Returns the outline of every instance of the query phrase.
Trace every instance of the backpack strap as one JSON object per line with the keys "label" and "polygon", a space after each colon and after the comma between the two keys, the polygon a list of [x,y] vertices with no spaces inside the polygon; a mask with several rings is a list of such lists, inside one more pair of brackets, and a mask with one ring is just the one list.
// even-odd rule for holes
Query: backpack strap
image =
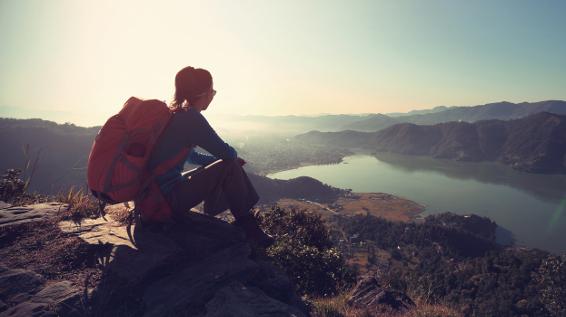
{"label": "backpack strap", "polygon": [[[139,193],[134,201],[135,207],[128,217],[126,230],[129,238],[133,245],[137,247],[131,229],[134,223],[137,225],[143,225],[142,212],[143,212],[140,207],[141,203],[144,199],[149,199],[147,195],[163,195],[160,193],[152,193],[152,190],[160,190],[158,185],[154,183],[157,177],[168,171],[185,160],[189,153],[189,147],[182,150],[172,158],[160,164],[152,170],[151,174],[144,182]],[[162,198],[167,208],[172,209],[168,202],[163,196]]]}

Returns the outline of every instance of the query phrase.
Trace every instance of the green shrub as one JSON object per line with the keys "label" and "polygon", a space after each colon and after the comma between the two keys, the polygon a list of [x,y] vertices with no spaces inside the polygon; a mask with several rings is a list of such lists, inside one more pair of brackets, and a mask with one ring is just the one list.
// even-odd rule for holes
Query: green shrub
{"label": "green shrub", "polygon": [[24,195],[25,189],[25,182],[20,178],[22,170],[17,169],[8,169],[2,177],[0,181],[0,200],[7,202],[12,202],[18,199]]}
{"label": "green shrub", "polygon": [[288,210],[278,207],[274,207],[269,211],[263,213],[259,216],[263,229],[276,238],[276,243],[267,250],[267,254],[283,269],[296,284],[300,293],[311,296],[331,296],[352,285],[355,281],[355,273],[347,267],[343,256],[333,244],[330,238],[328,230],[319,216],[296,210]]}
{"label": "green shrub", "polygon": [[26,191],[30,182],[30,177],[26,180],[22,179],[22,171],[18,169],[7,169],[0,179],[0,200],[15,205],[20,205],[44,202],[50,200],[50,197],[36,193],[30,193]]}

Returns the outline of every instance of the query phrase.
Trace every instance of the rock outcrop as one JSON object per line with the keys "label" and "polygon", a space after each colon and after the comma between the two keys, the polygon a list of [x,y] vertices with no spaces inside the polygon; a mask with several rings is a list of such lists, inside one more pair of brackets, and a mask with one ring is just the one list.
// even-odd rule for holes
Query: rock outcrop
{"label": "rock outcrop", "polygon": [[0,264],[0,316],[81,316],[85,312],[82,308],[81,301],[81,293],[79,288],[68,281],[49,282],[41,275],[28,270],[18,269],[10,269],[5,266]]}
{"label": "rock outcrop", "polygon": [[371,275],[359,281],[353,290],[351,295],[347,303],[354,308],[368,309],[367,310],[377,314],[380,313],[405,312],[415,307],[415,303],[404,293],[396,290],[381,286],[377,279]]}
{"label": "rock outcrop", "polygon": [[[153,226],[136,223],[132,228],[132,240],[124,226],[111,220],[95,219],[86,219],[79,226],[71,221],[59,222],[58,227],[65,236],[78,237],[97,251],[96,257],[99,273],[86,278],[83,284],[64,280],[50,280],[34,272],[4,266],[0,267],[0,315],[13,316],[46,315],[77,316],[85,315],[104,316],[301,316],[307,315],[305,306],[294,291],[294,287],[285,274],[276,268],[246,242],[243,232],[238,228],[218,219],[195,213],[188,213],[178,224],[165,226]],[[29,216],[28,221],[45,218],[36,216],[44,213],[48,205],[23,206]],[[0,212],[0,218],[14,212],[3,208]],[[9,223],[16,225],[25,220],[23,216]]]}
{"label": "rock outcrop", "polygon": [[12,206],[4,202],[0,202],[0,228],[5,227],[19,225],[26,223],[30,223],[44,221],[57,214],[62,207],[62,205],[58,203],[44,203],[31,206]]}

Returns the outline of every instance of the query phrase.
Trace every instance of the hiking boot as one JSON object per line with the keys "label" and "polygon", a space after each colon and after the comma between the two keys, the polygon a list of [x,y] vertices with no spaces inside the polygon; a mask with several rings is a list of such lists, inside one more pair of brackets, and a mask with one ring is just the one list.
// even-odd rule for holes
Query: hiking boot
{"label": "hiking boot", "polygon": [[257,220],[254,216],[250,215],[243,218],[240,218],[234,221],[234,225],[235,225],[243,229],[246,235],[247,239],[255,245],[261,247],[266,248],[272,245],[276,240],[270,235],[265,233],[259,226]]}

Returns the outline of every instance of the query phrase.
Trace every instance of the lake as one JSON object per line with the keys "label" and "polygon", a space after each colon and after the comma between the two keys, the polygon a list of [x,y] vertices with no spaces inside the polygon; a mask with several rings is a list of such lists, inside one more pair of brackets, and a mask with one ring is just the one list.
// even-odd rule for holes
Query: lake
{"label": "lake", "polygon": [[307,166],[271,174],[267,177],[282,179],[289,179],[300,176],[310,176],[330,185],[341,188],[349,188],[356,192],[385,192],[409,199],[426,206],[425,215],[448,211],[460,214],[472,213],[488,217],[496,222],[502,229],[498,233],[498,239],[502,242],[512,236],[516,244],[542,249],[556,253],[566,253],[566,176],[533,174],[516,171],[501,164],[489,162],[472,163],[413,156],[390,154],[379,154],[369,155],[362,154],[345,157],[340,164]]}

